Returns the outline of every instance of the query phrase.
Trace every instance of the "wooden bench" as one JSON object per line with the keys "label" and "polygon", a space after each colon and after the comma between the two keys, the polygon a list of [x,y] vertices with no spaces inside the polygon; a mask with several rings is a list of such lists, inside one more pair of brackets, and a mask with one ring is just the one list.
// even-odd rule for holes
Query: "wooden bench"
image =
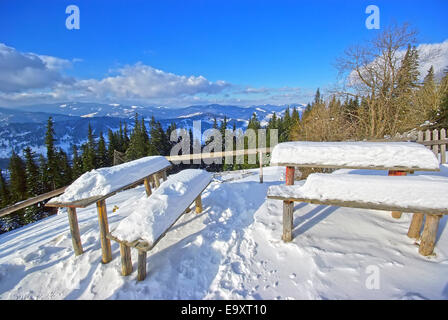
{"label": "wooden bench", "polygon": [[153,248],[160,241],[183,214],[190,211],[190,206],[195,202],[196,210],[196,214],[202,212],[202,205],[201,194],[207,187],[212,179],[212,175],[204,170],[194,169],[188,169],[170,176],[168,180],[162,183],[158,189],[148,198],[143,198],[138,200],[133,207],[128,209],[132,213],[119,223],[116,229],[107,234],[107,238],[119,242],[122,267],[122,275],[126,276],[132,273],[131,247],[138,249],[138,274],[137,279],[140,281],[145,279],[146,275],[146,262],[147,252]]}
{"label": "wooden bench", "polygon": [[[151,187],[156,188],[161,184],[160,179],[166,180],[167,176],[166,171],[172,166],[170,162],[161,156],[154,156],[140,159],[112,167],[102,168],[85,173],[70,185],[61,196],[52,199],[45,205],[49,207],[66,207],[68,211],[68,217],[73,247],[76,255],[81,255],[83,251],[80,235],[77,217],[76,208],[85,208],[96,203],[100,233],[100,239],[102,251],[102,262],[107,263],[111,261],[112,257],[110,243],[106,236],[109,232],[106,204],[106,199],[120,192],[137,186],[144,183],[146,192],[148,196],[152,193]],[[92,187],[95,182],[99,181],[98,176],[104,177],[104,185],[108,182],[107,178],[114,175],[109,172],[113,172],[117,178],[124,177],[118,181],[113,181],[116,183],[107,194],[92,195],[86,192],[91,196],[79,199],[72,199],[66,194],[76,194],[77,190],[83,187],[84,182],[92,182]],[[70,199],[70,201],[64,200],[65,199]]]}
{"label": "wooden bench", "polygon": [[[426,256],[432,254],[434,249],[439,221],[443,214],[448,214],[448,178],[422,176],[404,177],[371,176],[351,174],[311,174],[303,185],[289,185],[273,186],[269,188],[267,198],[281,200],[283,201],[283,241],[287,242],[292,240],[293,218],[293,203],[297,202],[344,207],[379,210],[406,212],[414,213],[407,235],[411,238],[419,239],[424,215],[427,216],[419,248],[419,254]],[[412,185],[412,188],[407,188],[406,185]],[[422,194],[426,194],[425,198],[421,198]]]}

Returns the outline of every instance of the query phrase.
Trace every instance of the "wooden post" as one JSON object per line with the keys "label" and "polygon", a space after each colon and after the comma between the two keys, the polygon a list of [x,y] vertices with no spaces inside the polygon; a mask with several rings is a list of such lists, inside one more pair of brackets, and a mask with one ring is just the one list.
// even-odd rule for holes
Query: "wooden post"
{"label": "wooden post", "polygon": [[166,181],[167,179],[167,174],[165,170],[162,172],[162,177],[163,181]]}
{"label": "wooden post", "polygon": [[77,217],[76,209],[71,207],[68,207],[68,216],[70,229],[72,240],[73,247],[75,252],[75,255],[81,255],[83,252],[83,250],[80,237],[79,227]]}
{"label": "wooden post", "polygon": [[102,262],[105,264],[112,260],[112,256],[110,240],[106,236],[109,232],[107,213],[105,200],[101,200],[96,203],[97,207],[98,218],[100,231],[100,236],[102,251]]}
{"label": "wooden post", "polygon": [[407,235],[409,238],[418,239],[420,238],[420,233],[423,221],[424,214],[422,213],[414,213],[412,218],[411,222]]}
{"label": "wooden post", "polygon": [[195,200],[195,212],[197,213],[201,213],[203,209],[202,204],[201,195],[199,195]]}
{"label": "wooden post", "polygon": [[[446,155],[446,144],[441,144],[440,147],[441,159],[441,163],[444,164],[447,162]],[[441,129],[440,132],[440,140],[445,140],[446,138],[446,129]]]}
{"label": "wooden post", "polygon": [[[439,145],[435,144],[432,146],[432,150],[437,158],[438,159],[439,159],[438,155],[439,151]],[[433,132],[432,140],[434,141],[438,140],[439,133],[437,129],[434,129]]]}
{"label": "wooden post", "polygon": [[259,155],[260,172],[259,174],[260,182],[261,183],[263,183],[263,154],[260,150]]}
{"label": "wooden post", "polygon": [[[406,176],[406,172],[405,171],[389,170],[388,175],[391,176]],[[392,211],[392,217],[396,219],[400,219],[402,214],[401,212],[396,211]]]}
{"label": "wooden post", "polygon": [[148,197],[150,196],[152,192],[151,189],[150,181],[149,177],[146,177],[144,180],[144,182],[146,193]]}
{"label": "wooden post", "polygon": [[137,280],[140,281],[144,280],[146,277],[146,264],[147,252],[143,250],[138,250],[138,273]]}
{"label": "wooden post", "polygon": [[283,200],[283,232],[282,239],[284,242],[288,242],[292,241],[293,218],[293,216],[294,202],[285,200],[284,202]]}
{"label": "wooden post", "polygon": [[441,217],[441,215],[426,214],[426,219],[424,229],[422,235],[419,249],[419,253],[424,256],[432,255],[435,245],[436,239],[439,221]]}
{"label": "wooden post", "polygon": [[153,175],[154,178],[155,188],[158,188],[160,185],[160,177],[158,173],[157,173]]}
{"label": "wooden post", "polygon": [[290,166],[286,167],[286,185],[294,185],[295,167],[288,167]]}
{"label": "wooden post", "polygon": [[133,269],[132,265],[131,254],[131,248],[125,244],[124,243],[120,243],[120,251],[122,267],[122,274],[123,276],[127,276],[132,273],[132,269]]}

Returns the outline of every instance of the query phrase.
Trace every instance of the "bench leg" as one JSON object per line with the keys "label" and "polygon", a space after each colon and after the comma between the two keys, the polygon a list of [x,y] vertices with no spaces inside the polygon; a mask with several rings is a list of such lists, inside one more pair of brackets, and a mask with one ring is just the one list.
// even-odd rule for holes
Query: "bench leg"
{"label": "bench leg", "polygon": [[[406,171],[389,170],[388,175],[391,176],[406,176]],[[396,211],[392,211],[391,216],[396,219],[400,219],[402,214],[401,212]]]}
{"label": "bench leg", "polygon": [[414,213],[412,218],[411,222],[407,235],[409,238],[418,239],[420,238],[420,233],[423,221],[424,214],[422,213]]}
{"label": "bench leg", "polygon": [[152,192],[151,189],[151,185],[149,177],[146,177],[144,180],[144,182],[146,193],[148,197],[150,196]]}
{"label": "bench leg", "polygon": [[72,240],[73,247],[75,252],[75,255],[81,255],[83,252],[83,250],[80,237],[79,227],[77,217],[76,209],[74,208],[68,207],[68,216],[70,229]]}
{"label": "bench leg", "polygon": [[166,171],[163,171],[162,173],[162,177],[163,181],[166,181],[167,179],[167,175]]}
{"label": "bench leg", "polygon": [[131,248],[128,246],[122,243],[120,243],[120,251],[122,267],[122,274],[123,276],[127,276],[132,273],[132,269],[133,269],[132,265],[131,254]]}
{"label": "bench leg", "polygon": [[107,213],[105,200],[97,201],[97,209],[98,217],[100,232],[100,236],[102,252],[102,262],[105,264],[109,263],[112,259],[112,254],[110,240],[106,236],[109,232]]}
{"label": "bench leg", "polygon": [[419,253],[424,256],[432,255],[434,249],[437,233],[439,221],[442,216],[438,215],[427,214],[424,229],[422,235],[419,249]]}
{"label": "bench leg", "polygon": [[141,281],[145,279],[146,277],[146,264],[147,252],[143,250],[139,250],[138,253],[138,275],[137,277],[138,281]]}
{"label": "bench leg", "polygon": [[158,188],[160,185],[160,178],[159,174],[154,174],[153,176],[154,178],[155,188]]}
{"label": "bench leg", "polygon": [[290,201],[283,201],[283,234],[282,239],[284,242],[288,242],[292,241],[293,218],[293,214],[294,202]]}
{"label": "bench leg", "polygon": [[203,209],[202,204],[201,195],[199,195],[195,200],[195,212],[197,213],[201,213]]}

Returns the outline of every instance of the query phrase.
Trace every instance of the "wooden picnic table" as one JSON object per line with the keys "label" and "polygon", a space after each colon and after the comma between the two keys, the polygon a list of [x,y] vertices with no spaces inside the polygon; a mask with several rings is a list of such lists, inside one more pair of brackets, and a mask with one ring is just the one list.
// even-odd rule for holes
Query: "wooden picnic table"
{"label": "wooden picnic table", "polygon": [[76,255],[81,255],[83,251],[80,235],[77,217],[76,208],[85,208],[95,203],[96,203],[100,233],[100,237],[102,252],[102,262],[107,263],[111,261],[112,257],[110,240],[106,237],[109,231],[106,203],[106,199],[113,196],[121,191],[135,187],[140,184],[144,183],[147,196],[151,195],[151,181],[156,189],[160,184],[160,177],[165,181],[167,178],[166,171],[172,166],[171,164],[155,172],[151,172],[146,176],[123,186],[121,186],[104,195],[99,195],[87,198],[69,202],[55,202],[47,203],[46,206],[51,207],[66,207],[68,211],[68,217],[73,246]]}

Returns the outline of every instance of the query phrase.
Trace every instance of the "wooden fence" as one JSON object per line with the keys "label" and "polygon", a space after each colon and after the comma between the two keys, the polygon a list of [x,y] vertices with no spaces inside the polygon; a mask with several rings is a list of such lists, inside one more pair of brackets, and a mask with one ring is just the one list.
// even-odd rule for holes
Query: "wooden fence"
{"label": "wooden fence", "polygon": [[439,158],[441,164],[446,164],[447,162],[446,151],[446,147],[448,143],[448,138],[447,140],[446,133],[447,129],[435,129],[433,130],[419,131],[418,136],[416,142],[417,142],[426,146],[433,151],[435,155]]}
{"label": "wooden fence", "polygon": [[[417,139],[402,139],[374,140],[377,141],[410,141],[419,143],[424,145],[431,149],[439,159],[442,164],[447,163],[446,148],[448,141],[446,134],[447,129],[418,131],[417,135]],[[230,151],[211,153],[205,153],[185,155],[171,156],[165,157],[170,161],[177,161],[205,159],[219,158],[255,154],[259,154],[260,172],[260,182],[263,182],[263,154],[271,153],[272,148],[263,148],[259,149],[254,149]],[[67,186],[15,204],[0,210],[0,217],[8,215],[26,207],[51,198],[60,194],[62,194]],[[114,165],[120,163],[124,162],[124,154],[115,151],[114,156]]]}

